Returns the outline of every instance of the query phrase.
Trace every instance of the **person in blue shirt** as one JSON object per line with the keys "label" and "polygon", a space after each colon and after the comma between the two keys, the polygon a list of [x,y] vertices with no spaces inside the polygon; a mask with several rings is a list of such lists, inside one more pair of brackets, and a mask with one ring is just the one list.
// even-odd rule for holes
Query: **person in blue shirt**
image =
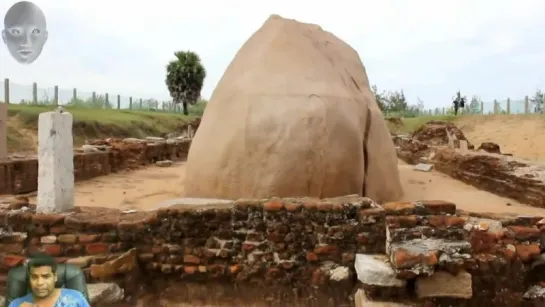
{"label": "person in blue shirt", "polygon": [[31,292],[24,296],[16,299],[9,304],[9,307],[91,307],[83,295],[83,294],[75,290],[55,287],[57,280],[57,265],[54,258],[46,255],[42,255],[31,258],[27,265],[29,272],[29,284]]}

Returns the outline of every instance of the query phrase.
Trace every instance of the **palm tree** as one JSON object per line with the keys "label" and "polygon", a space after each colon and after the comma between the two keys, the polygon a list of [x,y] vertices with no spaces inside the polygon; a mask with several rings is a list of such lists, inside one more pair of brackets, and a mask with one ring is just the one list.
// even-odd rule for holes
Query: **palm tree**
{"label": "palm tree", "polygon": [[188,104],[194,105],[199,100],[205,77],[206,77],[206,71],[201,62],[200,58],[195,52],[189,51],[178,51],[174,53],[176,59],[169,62],[166,68],[166,78],[165,82],[167,86],[174,103],[183,103],[183,111],[185,115],[188,115]]}

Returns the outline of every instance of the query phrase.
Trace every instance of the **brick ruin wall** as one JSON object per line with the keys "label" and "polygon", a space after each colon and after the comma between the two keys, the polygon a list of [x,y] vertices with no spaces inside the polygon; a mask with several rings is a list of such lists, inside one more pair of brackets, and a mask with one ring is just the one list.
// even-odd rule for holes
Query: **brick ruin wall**
{"label": "brick ruin wall", "polygon": [[[187,302],[195,306],[214,303],[220,306],[300,306],[353,306],[358,289],[373,299],[409,302],[421,306],[539,306],[543,301],[522,298],[525,292],[545,277],[530,269],[530,262],[540,254],[539,238],[543,230],[540,217],[496,217],[474,216],[456,210],[455,204],[439,201],[403,202],[389,203],[379,206],[369,199],[355,196],[326,200],[298,199],[241,200],[229,204],[207,205],[197,209],[179,205],[151,212],[124,213],[113,209],[78,207],[68,214],[40,214],[3,209],[0,213],[0,224],[5,233],[0,239],[0,286],[4,288],[8,270],[22,262],[25,255],[38,251],[57,257],[58,261],[75,264],[82,268],[89,282],[114,281],[124,288],[128,306],[162,306],[166,302]],[[354,263],[359,254],[382,255],[392,270],[396,285],[372,281],[373,271],[358,279]],[[444,273],[455,279],[444,286],[450,289],[469,288],[469,294],[458,298],[434,297],[433,285],[444,283]]]}
{"label": "brick ruin wall", "polygon": [[[111,173],[128,170],[163,160],[182,160],[186,158],[191,142],[190,140],[168,143],[126,143],[121,146],[122,142],[116,142],[113,150],[87,153],[74,153],[74,173],[76,181],[87,180],[95,177],[107,175]],[[38,161],[36,157],[24,159],[14,159],[3,162],[0,162],[0,195],[5,194],[23,194],[37,191]]]}

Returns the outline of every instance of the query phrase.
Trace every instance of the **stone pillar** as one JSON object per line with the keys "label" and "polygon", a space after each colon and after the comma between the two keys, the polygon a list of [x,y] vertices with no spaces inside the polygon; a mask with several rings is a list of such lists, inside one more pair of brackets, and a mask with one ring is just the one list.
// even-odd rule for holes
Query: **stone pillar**
{"label": "stone pillar", "polygon": [[7,145],[7,124],[8,116],[7,112],[8,108],[8,104],[6,103],[0,103],[0,161],[6,160],[8,156]]}
{"label": "stone pillar", "polygon": [[72,130],[73,118],[71,114],[60,110],[42,113],[39,115],[38,136],[38,182],[37,205],[37,212],[42,213],[64,212],[71,209],[74,205],[74,176],[73,153],[73,141]]}

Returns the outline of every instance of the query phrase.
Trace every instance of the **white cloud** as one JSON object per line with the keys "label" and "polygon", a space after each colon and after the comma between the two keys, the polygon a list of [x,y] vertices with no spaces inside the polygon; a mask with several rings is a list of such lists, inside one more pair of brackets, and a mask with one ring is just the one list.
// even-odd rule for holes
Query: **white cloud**
{"label": "white cloud", "polygon": [[[510,96],[519,98],[545,85],[544,55],[545,39],[543,12],[545,8],[545,2],[537,0],[514,1],[510,0],[451,1],[409,0],[357,1],[353,0],[321,1],[299,0],[256,1],[242,0],[227,1],[205,0],[192,2],[171,0],[137,1],[119,0],[111,1],[34,0],[45,12],[51,37],[40,58],[31,66],[21,66],[10,58],[5,47],[0,48],[0,78],[8,77],[18,84],[29,84],[34,81],[45,86],[58,85],[66,90],[76,86],[82,91],[108,92],[127,96],[169,99],[164,82],[165,66],[176,50],[191,49],[200,54],[208,72],[203,95],[208,98],[241,44],[273,13],[307,22],[315,23],[345,40],[358,51],[367,67],[371,82],[384,89],[404,89],[409,99],[415,100],[418,95],[430,107],[448,104],[453,92],[460,89],[468,95],[477,94],[488,100]],[[2,16],[14,1],[1,1],[0,10]]]}

